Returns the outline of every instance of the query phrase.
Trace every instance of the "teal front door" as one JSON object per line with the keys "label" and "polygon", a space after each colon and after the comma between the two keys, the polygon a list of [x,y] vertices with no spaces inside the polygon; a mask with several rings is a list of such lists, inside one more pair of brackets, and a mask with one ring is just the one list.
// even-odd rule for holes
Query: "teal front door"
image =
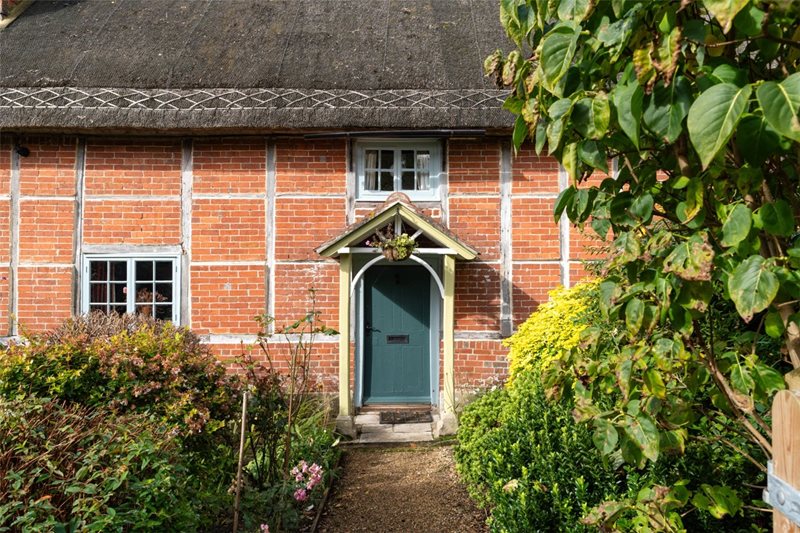
{"label": "teal front door", "polygon": [[430,276],[422,266],[378,266],[370,268],[364,275],[364,342],[363,403],[431,403],[430,370]]}

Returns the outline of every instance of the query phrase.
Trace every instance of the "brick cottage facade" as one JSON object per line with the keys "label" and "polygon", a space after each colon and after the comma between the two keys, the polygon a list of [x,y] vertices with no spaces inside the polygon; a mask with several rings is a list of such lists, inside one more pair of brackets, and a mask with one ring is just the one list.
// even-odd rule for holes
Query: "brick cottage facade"
{"label": "brick cottage facade", "polygon": [[[284,324],[310,308],[309,288],[314,288],[322,320],[341,334],[317,339],[314,374],[326,391],[337,393],[343,422],[364,404],[431,404],[445,415],[453,412],[459,393],[499,383],[507,373],[506,352],[501,343],[559,284],[569,284],[584,275],[581,260],[589,256],[584,238],[565,223],[553,223],[552,205],[567,179],[554,160],[527,147],[514,156],[509,141],[510,115],[500,109],[504,95],[481,77],[481,58],[504,44],[493,2],[462,2],[450,10],[437,0],[391,4],[390,15],[411,18],[393,25],[369,3],[262,2],[123,2],[35,2],[0,32],[0,244],[0,328],[7,337],[53,328],[70,316],[91,311],[148,313],[193,328],[224,361],[255,341],[255,316],[267,312]],[[394,62],[330,65],[304,55],[310,74],[294,73],[286,64],[300,45],[322,47],[312,36],[298,33],[305,17],[338,32],[363,34],[331,43],[333,57],[369,55],[370,39],[390,43],[402,56]],[[365,242],[387,228],[417,236],[419,248],[409,260],[389,262]],[[275,49],[284,54],[275,77],[252,54]],[[425,27],[429,37],[417,39],[401,33],[411,27]],[[25,48],[37,39],[47,39],[34,56]],[[151,17],[146,30],[130,22]],[[432,64],[417,69],[420,53]],[[368,13],[356,28],[357,13]]]}

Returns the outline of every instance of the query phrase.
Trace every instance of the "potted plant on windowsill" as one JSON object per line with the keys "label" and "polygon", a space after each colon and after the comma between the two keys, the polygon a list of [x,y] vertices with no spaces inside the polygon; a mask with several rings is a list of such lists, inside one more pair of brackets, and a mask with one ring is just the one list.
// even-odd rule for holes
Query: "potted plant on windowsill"
{"label": "potted plant on windowsill", "polygon": [[367,241],[368,245],[376,248],[380,248],[385,258],[390,261],[398,261],[406,259],[413,253],[417,246],[416,241],[406,233],[402,233],[396,236],[388,235],[384,235],[380,232],[375,233],[376,240]]}

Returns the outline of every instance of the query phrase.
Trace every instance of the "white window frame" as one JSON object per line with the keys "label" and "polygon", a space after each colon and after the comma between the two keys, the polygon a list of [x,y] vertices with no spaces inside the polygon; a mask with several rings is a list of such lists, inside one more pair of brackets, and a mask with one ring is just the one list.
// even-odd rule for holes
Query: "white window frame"
{"label": "white window frame", "polygon": [[172,324],[180,325],[181,296],[180,273],[181,262],[179,254],[153,254],[131,253],[109,253],[107,254],[84,254],[82,258],[81,277],[81,312],[85,314],[90,312],[90,262],[95,261],[123,261],[127,263],[127,290],[126,313],[134,314],[136,309],[135,294],[135,261],[172,261]]}
{"label": "white window frame", "polygon": [[[356,181],[356,199],[362,201],[376,201],[385,200],[391,193],[400,192],[407,194],[412,201],[439,201],[441,197],[441,176],[443,171],[442,150],[441,140],[436,139],[362,139],[355,142],[355,155],[356,167],[355,171]],[[429,173],[429,182],[430,186],[428,190],[404,190],[400,188],[401,179],[399,151],[411,149],[416,150],[426,150],[430,152]],[[365,154],[366,150],[394,150],[394,191],[374,191],[366,189]]]}

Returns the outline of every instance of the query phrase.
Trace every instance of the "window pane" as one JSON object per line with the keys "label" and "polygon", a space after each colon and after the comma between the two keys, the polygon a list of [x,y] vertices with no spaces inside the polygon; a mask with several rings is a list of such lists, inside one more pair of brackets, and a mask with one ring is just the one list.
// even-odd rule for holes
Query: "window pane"
{"label": "window pane", "polygon": [[377,169],[378,159],[378,150],[365,150],[365,169]]}
{"label": "window pane", "polygon": [[373,170],[366,170],[365,173],[365,189],[373,191],[377,189],[377,171]]}
{"label": "window pane", "polygon": [[135,278],[136,281],[146,281],[153,280],[153,261],[135,261],[135,267],[136,271]]}
{"label": "window pane", "polygon": [[155,305],[155,318],[162,320],[172,320],[172,304],[166,305]]}
{"label": "window pane", "polygon": [[430,190],[430,153],[427,151],[418,151],[416,155],[417,181],[417,190]]}
{"label": "window pane", "polygon": [[401,164],[403,169],[415,169],[415,164],[414,151],[412,150],[402,150],[401,153]]}
{"label": "window pane", "polygon": [[90,305],[89,310],[90,308],[90,312],[94,312],[99,311],[105,313],[109,312],[108,311],[108,306],[105,304],[98,305],[94,304],[96,305]]}
{"label": "window pane", "polygon": [[380,185],[380,191],[394,191],[394,177],[392,172],[387,172],[383,171],[385,172],[381,172]]}
{"label": "window pane", "polygon": [[107,283],[92,283],[90,286],[89,303],[105,303],[108,301],[107,296]]}
{"label": "window pane", "polygon": [[122,306],[118,305],[111,308],[111,311],[121,315],[126,313],[128,311],[127,310],[126,306]]}
{"label": "window pane", "polygon": [[163,281],[172,281],[173,277],[173,263],[170,261],[157,261],[155,264],[156,275],[155,279]]}
{"label": "window pane", "polygon": [[380,155],[381,159],[381,163],[380,168],[383,169],[394,169],[394,151],[390,150],[381,150]]}
{"label": "window pane", "polygon": [[111,281],[127,281],[127,261],[110,261],[109,263],[111,271]]}
{"label": "window pane", "polygon": [[153,298],[152,283],[136,283],[136,294],[135,303],[153,303]]}
{"label": "window pane", "polygon": [[108,261],[90,261],[90,281],[108,281]]}
{"label": "window pane", "polygon": [[401,190],[415,190],[415,173],[412,169],[411,171],[403,171],[401,177]]}
{"label": "window pane", "polygon": [[173,302],[172,283],[157,283],[155,286],[156,291],[155,294],[155,302]]}
{"label": "window pane", "polygon": [[127,285],[120,283],[111,283],[111,303],[127,303]]}

